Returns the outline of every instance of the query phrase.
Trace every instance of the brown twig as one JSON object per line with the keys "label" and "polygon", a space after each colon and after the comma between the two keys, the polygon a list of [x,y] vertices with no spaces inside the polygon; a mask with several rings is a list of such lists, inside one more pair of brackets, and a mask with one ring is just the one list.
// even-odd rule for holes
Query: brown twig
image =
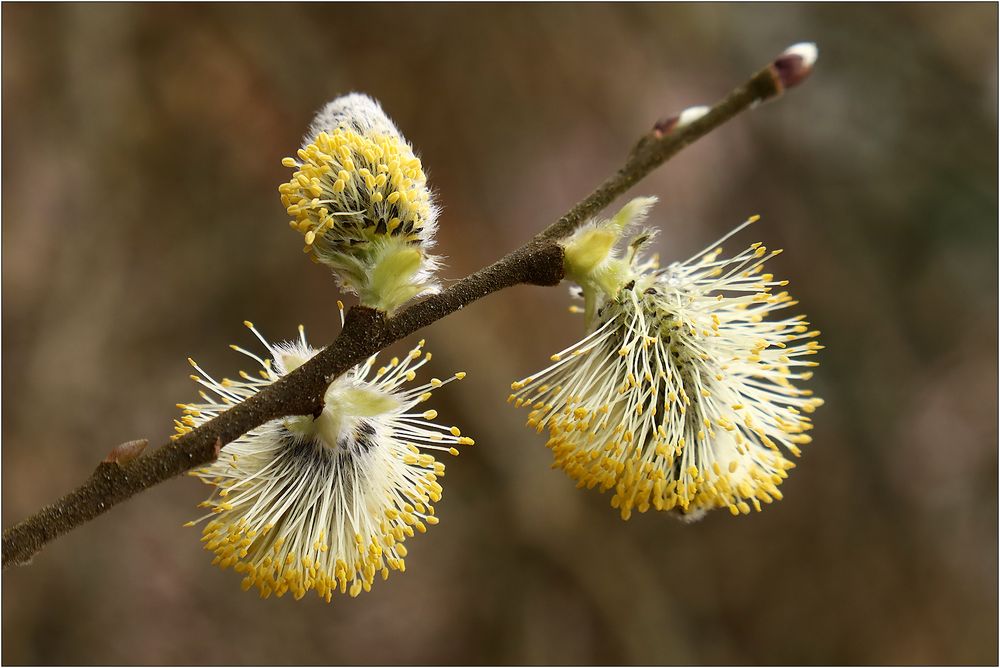
{"label": "brown twig", "polygon": [[80,487],[4,532],[2,542],[3,567],[27,563],[46,543],[107,511],[111,507],[160,482],[215,459],[221,447],[265,422],[287,416],[312,414],[322,405],[323,394],[332,380],[390,344],[493,292],[519,284],[550,286],[558,284],[563,276],[562,249],[558,242],[679,151],[743,111],[802,81],[809,73],[815,53],[803,55],[801,47],[792,47],[693,121],[680,116],[660,122],[636,144],[622,168],[555,223],[503,258],[463,279],[442,292],[413,303],[390,318],[373,309],[357,306],[349,310],[342,332],[334,342],[301,367],[198,428],[140,458],[135,443],[119,445]]}

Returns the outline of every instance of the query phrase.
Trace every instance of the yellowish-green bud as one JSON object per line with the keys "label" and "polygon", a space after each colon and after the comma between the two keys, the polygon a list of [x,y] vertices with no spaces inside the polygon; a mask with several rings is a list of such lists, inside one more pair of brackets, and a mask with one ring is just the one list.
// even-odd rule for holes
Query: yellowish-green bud
{"label": "yellowish-green bud", "polygon": [[426,285],[415,279],[426,263],[426,256],[420,248],[396,241],[389,241],[374,255],[371,272],[367,282],[359,291],[359,297],[363,303],[391,313],[398,307],[426,289]]}
{"label": "yellowish-green bud", "polygon": [[598,298],[614,297],[628,280],[630,272],[628,263],[618,256],[615,247],[624,235],[644,219],[657,200],[655,197],[638,197],[627,203],[610,219],[590,222],[579,229],[563,243],[565,277],[579,284],[583,290],[587,322],[591,322]]}

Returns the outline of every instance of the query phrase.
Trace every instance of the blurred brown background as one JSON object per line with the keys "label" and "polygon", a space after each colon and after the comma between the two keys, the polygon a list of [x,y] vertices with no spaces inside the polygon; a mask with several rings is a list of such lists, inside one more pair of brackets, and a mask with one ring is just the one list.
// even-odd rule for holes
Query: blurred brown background
{"label": "blurred brown background", "polygon": [[3,572],[3,663],[63,663],[995,663],[997,659],[997,7],[992,5],[851,5],[183,6],[3,5],[3,327],[2,516],[5,527],[80,482],[115,443],[143,436],[160,443],[170,434],[175,403],[194,397],[186,356],[223,376],[243,361],[226,343],[253,344],[240,321],[250,317],[271,339],[291,338],[299,321],[318,345],[336,335],[335,291],[326,272],[304,260],[275,190],[289,174],[278,162],[293,153],[314,111],[337,94],[357,89],[377,97],[419,150],[444,207],[438,246],[454,279],[489,262],[556,218],[619,165],[632,142],[658,118],[718,98],[790,44],[808,38],[821,46],[818,69],[806,86],[731,123],[685,151],[633,192],[661,197],[656,213],[665,258],[685,258],[754,212],[765,220],[729,249],[760,239],[788,251],[775,263],[828,345],[812,386],[828,403],[817,414],[815,439],[784,488],[785,500],[746,519],[719,512],[690,527],[653,512],[623,523],[600,494],[581,492],[550,463],[543,437],[521,427],[526,415],[505,404],[509,382],[537,368],[580,333],[563,289],[517,288],[490,297],[426,330],[435,375],[468,370],[462,387],[435,396],[444,421],[460,424],[479,444],[449,463],[441,525],[413,542],[407,569],[360,598],[260,600],[239,590],[239,575],[211,567],[194,529],[181,529],[207,491],[191,478],[170,481],[50,545],[30,567]]}

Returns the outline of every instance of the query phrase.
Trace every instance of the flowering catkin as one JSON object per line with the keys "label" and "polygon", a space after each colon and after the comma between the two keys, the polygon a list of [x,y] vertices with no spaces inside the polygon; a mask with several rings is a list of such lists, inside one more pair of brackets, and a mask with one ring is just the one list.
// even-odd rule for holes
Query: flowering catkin
{"label": "flowering catkin", "polygon": [[[207,520],[202,539],[215,556],[214,563],[244,574],[243,588],[256,587],[262,597],[290,593],[299,599],[310,589],[329,602],[335,590],[355,596],[370,589],[377,574],[386,579],[391,570],[405,571],[406,539],[438,523],[433,504],[440,501],[445,465],[434,458],[433,451],[458,455],[456,446],[474,443],[457,428],[436,425],[437,411],[417,409],[441,386],[464,377],[464,373],[405,389],[431,355],[422,352],[423,340],[408,355],[374,371],[374,356],[332,382],[324,394],[324,407],[318,417],[302,416],[273,420],[224,446],[215,462],[191,473],[216,488],[211,498],[201,504],[210,512],[187,525]],[[241,380],[216,380],[191,361],[198,374],[191,377],[202,386],[201,402],[179,405],[185,415],[175,423],[179,435],[194,429],[308,361],[317,351],[309,346],[301,329],[298,341],[270,345],[250,323],[246,323],[268,351],[266,359],[233,345],[261,366],[260,378],[240,371]]]}
{"label": "flowering catkin", "polygon": [[610,503],[628,520],[633,510],[672,510],[692,520],[711,508],[724,507],[738,515],[782,497],[778,487],[794,464],[783,453],[798,456],[812,426],[809,416],[823,401],[793,383],[810,378],[816,363],[807,359],[821,348],[803,315],[771,319],[772,314],[798,303],[785,291],[773,292],[788,283],[763,272],[764,263],[782,251],[769,251],[758,242],[731,258],[721,258],[722,248],[715,246],[758,219],[752,218],[698,255],[660,270],[656,259],[642,260],[643,248],[653,233],[639,229],[620,258],[612,244],[644,215],[654,200],[647,198],[632,201],[613,219],[587,225],[565,241],[567,275],[577,281],[586,305],[588,335],[552,358],[553,365],[512,385],[511,402],[531,408],[528,425],[548,432],[555,463],[583,486],[615,491]]}
{"label": "flowering catkin", "polygon": [[342,286],[358,295],[362,304],[391,312],[415,296],[438,290],[432,276],[438,265],[437,258],[427,252],[433,245],[438,212],[419,158],[376,101],[356,92],[333,100],[318,113],[296,158],[285,158],[282,164],[295,170],[290,180],[279,187],[282,202],[291,217],[290,226],[304,236],[306,253],[332,270]]}

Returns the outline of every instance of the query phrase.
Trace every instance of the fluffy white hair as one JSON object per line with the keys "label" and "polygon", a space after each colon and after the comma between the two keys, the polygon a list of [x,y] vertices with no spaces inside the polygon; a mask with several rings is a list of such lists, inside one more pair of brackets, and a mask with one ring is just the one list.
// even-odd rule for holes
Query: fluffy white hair
{"label": "fluffy white hair", "polygon": [[303,143],[304,146],[312,143],[320,132],[331,132],[339,127],[349,128],[361,134],[386,134],[401,137],[401,133],[376,100],[364,94],[353,92],[338,97],[325,105],[315,116]]}

